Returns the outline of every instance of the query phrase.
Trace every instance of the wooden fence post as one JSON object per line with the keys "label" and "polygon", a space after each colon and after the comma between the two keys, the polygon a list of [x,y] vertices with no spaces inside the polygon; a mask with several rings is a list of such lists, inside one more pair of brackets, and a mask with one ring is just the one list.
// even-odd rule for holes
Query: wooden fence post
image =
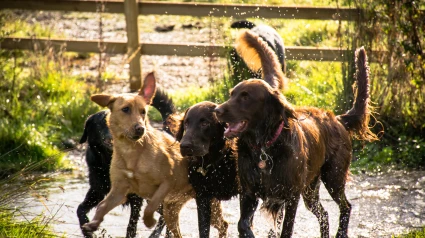
{"label": "wooden fence post", "polygon": [[139,39],[138,18],[138,5],[136,0],[124,0],[124,10],[126,22],[127,42],[127,55],[129,62],[130,70],[129,75],[130,73],[130,89],[132,92],[136,91],[141,88],[141,64],[140,60],[141,56],[139,45],[140,43]]}

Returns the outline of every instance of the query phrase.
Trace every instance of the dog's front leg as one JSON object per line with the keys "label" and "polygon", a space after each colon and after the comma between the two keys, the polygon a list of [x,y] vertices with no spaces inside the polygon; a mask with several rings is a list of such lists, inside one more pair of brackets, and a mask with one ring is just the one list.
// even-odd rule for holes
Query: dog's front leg
{"label": "dog's front leg", "polygon": [[130,194],[127,196],[128,202],[129,200],[131,212],[129,220],[129,225],[128,223],[126,238],[132,238],[136,236],[137,230],[137,223],[139,219],[140,215],[141,205],[142,207],[143,200],[142,198],[135,194]]}
{"label": "dog's front leg", "polygon": [[143,221],[146,226],[146,227],[151,228],[155,225],[156,221],[153,216],[155,211],[159,208],[160,205],[163,201],[165,197],[169,192],[171,188],[170,184],[168,181],[164,181],[155,192],[147,206],[144,211]]}
{"label": "dog's front leg", "polygon": [[198,221],[199,237],[202,238],[208,238],[209,236],[210,229],[211,213],[211,203],[212,199],[208,197],[207,198],[203,197],[203,198],[197,196],[196,199],[197,208],[198,214]]}
{"label": "dog's front leg", "polygon": [[216,199],[212,199],[211,202],[211,225],[219,231],[219,238],[223,238],[227,237],[228,223],[226,220],[224,220],[221,203],[220,201]]}
{"label": "dog's front leg", "polygon": [[164,217],[166,224],[170,231],[173,235],[173,238],[180,238],[182,237],[180,232],[179,225],[179,214],[183,205],[190,199],[194,197],[190,194],[184,194],[177,197],[171,199],[167,199],[167,201],[164,201],[163,207],[163,211]]}
{"label": "dog's front leg", "polygon": [[283,223],[283,229],[280,237],[283,238],[288,238],[292,236],[293,228],[295,222],[295,218],[299,200],[300,198],[300,194],[298,194],[288,201],[285,202],[285,215]]}
{"label": "dog's front leg", "polygon": [[112,186],[111,190],[105,198],[105,199],[100,202],[96,210],[95,216],[94,216],[92,221],[83,225],[83,229],[86,231],[91,232],[97,230],[105,215],[111,210],[117,206],[125,202],[126,200],[126,195],[128,191],[129,186],[125,185],[125,181],[118,186],[115,186],[115,184],[112,184]]}
{"label": "dog's front leg", "polygon": [[239,221],[238,224],[239,237],[243,238],[247,237],[251,238],[255,237],[251,229],[252,221],[255,212],[258,205],[258,199],[253,196],[252,196],[245,194],[244,195],[240,195],[240,208],[241,216]]}

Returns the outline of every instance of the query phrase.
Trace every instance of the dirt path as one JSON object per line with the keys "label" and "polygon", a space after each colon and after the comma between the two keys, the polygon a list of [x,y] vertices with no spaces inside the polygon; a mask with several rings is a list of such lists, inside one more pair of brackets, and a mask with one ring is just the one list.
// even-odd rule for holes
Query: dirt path
{"label": "dirt path", "polygon": [[[149,56],[143,55],[141,59],[142,75],[154,69],[158,77],[158,82],[161,87],[169,91],[186,88],[190,86],[202,87],[212,80],[221,78],[226,69],[226,60],[221,58],[197,57],[157,56]],[[139,16],[140,40],[144,42],[180,43],[184,42],[203,43],[208,42],[223,43],[227,41],[222,33],[222,23],[207,19],[170,16]],[[99,13],[76,13],[16,11],[14,16],[30,24],[38,24],[49,29],[61,38],[72,39],[82,39],[99,40]],[[113,78],[106,90],[108,92],[129,92],[128,73],[125,55],[102,54],[102,61],[105,68],[103,72]],[[126,37],[124,16],[119,14],[103,14],[102,21],[102,40],[125,41]],[[99,54],[92,54],[88,59],[71,59],[69,63],[69,72],[90,82],[98,76]],[[169,32],[155,32],[155,27],[164,25],[175,25],[174,30]],[[183,24],[191,24],[197,26],[192,28],[183,28]],[[28,36],[33,37],[32,32],[27,32]]]}

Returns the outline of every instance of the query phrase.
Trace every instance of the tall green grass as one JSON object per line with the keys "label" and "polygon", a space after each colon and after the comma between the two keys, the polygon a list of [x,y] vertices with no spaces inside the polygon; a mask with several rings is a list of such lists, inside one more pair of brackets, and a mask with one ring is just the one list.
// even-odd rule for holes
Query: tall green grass
{"label": "tall green grass", "polygon": [[3,52],[1,56],[0,69],[2,73],[0,79],[0,170],[12,172],[21,169],[30,161],[34,162],[49,157],[57,158],[54,162],[42,165],[39,169],[46,170],[56,169],[61,162],[62,152],[72,141],[76,141],[82,132],[85,119],[90,114],[95,112],[98,108],[89,99],[90,92],[95,90],[68,72],[62,66],[60,61],[55,59],[56,55],[42,56],[43,51],[39,54],[16,52]]}

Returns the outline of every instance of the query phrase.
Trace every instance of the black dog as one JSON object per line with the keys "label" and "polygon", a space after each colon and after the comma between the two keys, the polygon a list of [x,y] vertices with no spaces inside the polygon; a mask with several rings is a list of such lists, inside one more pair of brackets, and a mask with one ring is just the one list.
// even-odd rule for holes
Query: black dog
{"label": "black dog", "polygon": [[[180,123],[178,131],[176,135],[176,139],[181,142],[180,147],[182,155],[190,157],[189,172],[189,181],[192,185],[196,193],[196,200],[198,212],[198,219],[199,233],[201,238],[209,237],[211,213],[211,203],[212,199],[223,200],[228,200],[237,195],[239,191],[239,185],[237,175],[237,158],[233,140],[224,140],[224,133],[225,126],[217,120],[214,110],[217,105],[211,102],[201,102],[191,107],[186,111],[183,119]],[[226,237],[226,234],[218,234],[222,237]],[[227,228],[228,224],[222,224]]]}
{"label": "black dog", "polygon": [[[111,185],[109,176],[109,172],[112,156],[112,137],[106,123],[106,118],[110,111],[101,111],[90,116],[87,120],[85,124],[84,132],[80,140],[80,143],[88,142],[88,147],[86,151],[86,161],[88,166],[89,180],[90,187],[83,202],[78,206],[77,215],[79,219],[80,227],[89,221],[86,214],[100,202],[110,190]],[[131,211],[130,219],[128,224],[126,237],[135,237],[137,228],[137,223],[140,216],[140,210],[142,205],[143,199],[133,193],[127,196],[127,202],[123,205],[130,205]],[[165,124],[166,117],[175,112],[175,109],[171,99],[162,90],[157,90],[152,104],[161,114],[164,121],[163,130],[169,132],[169,128]],[[154,231],[150,237],[159,237],[165,223],[161,216]],[[82,230],[84,237],[91,237],[91,234]]]}
{"label": "black dog", "polygon": [[[283,73],[286,73],[285,48],[283,40],[276,30],[270,26],[264,25],[258,25],[258,26],[251,22],[245,20],[241,20],[231,24],[231,28],[239,29],[244,28],[254,33],[263,39],[274,52],[278,58]],[[231,61],[233,70],[235,74],[240,74],[241,79],[250,78],[257,78],[261,79],[262,75],[258,73],[259,69],[261,68],[261,64],[250,65],[245,63],[235,49],[233,49],[230,54],[231,54]],[[243,65],[243,69],[246,65],[250,70],[248,75],[243,75],[243,72],[239,72],[237,65]],[[287,82],[283,82],[284,86]]]}

